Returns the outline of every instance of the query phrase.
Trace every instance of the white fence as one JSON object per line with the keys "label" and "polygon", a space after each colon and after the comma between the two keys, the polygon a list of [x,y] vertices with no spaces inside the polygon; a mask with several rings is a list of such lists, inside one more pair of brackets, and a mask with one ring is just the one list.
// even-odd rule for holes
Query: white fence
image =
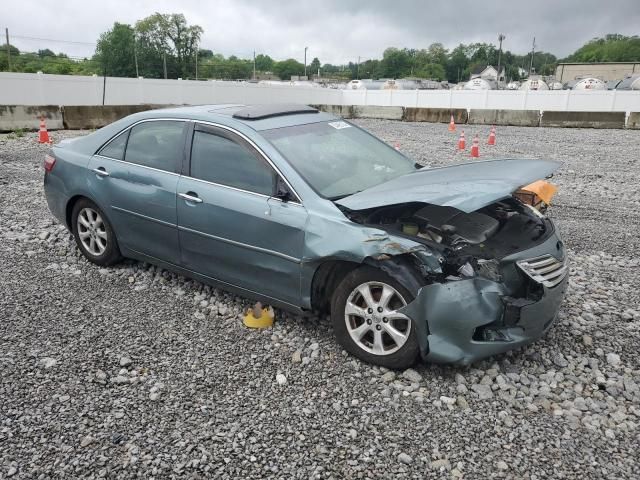
{"label": "white fence", "polygon": [[640,91],[505,91],[421,90],[338,90],[332,89],[215,81],[171,80],[123,78],[107,77],[106,82],[100,77],[14,73],[0,73],[0,105],[102,105],[104,85],[104,103],[108,105],[241,103],[248,104],[275,103],[295,103],[341,105],[397,106],[408,107],[564,111],[613,111],[640,112]]}

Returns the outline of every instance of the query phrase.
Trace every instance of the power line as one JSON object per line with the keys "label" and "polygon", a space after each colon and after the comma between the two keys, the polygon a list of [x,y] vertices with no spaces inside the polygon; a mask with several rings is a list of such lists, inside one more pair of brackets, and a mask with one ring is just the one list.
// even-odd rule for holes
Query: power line
{"label": "power line", "polygon": [[12,34],[11,37],[14,38],[30,40],[35,40],[53,42],[71,44],[86,45],[90,45],[95,46],[97,42],[85,42],[69,40],[64,40],[44,38],[38,37],[26,36],[16,35]]}

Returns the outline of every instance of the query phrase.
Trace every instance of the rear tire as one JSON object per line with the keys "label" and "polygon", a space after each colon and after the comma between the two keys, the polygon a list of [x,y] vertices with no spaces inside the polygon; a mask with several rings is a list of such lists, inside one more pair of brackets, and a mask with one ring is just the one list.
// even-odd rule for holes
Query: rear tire
{"label": "rear tire", "polygon": [[412,320],[396,311],[416,298],[405,287],[381,270],[368,266],[362,266],[346,275],[333,293],[331,305],[331,316],[336,336],[341,345],[351,354],[367,362],[393,369],[404,369],[413,365],[418,358],[419,348],[416,329]]}
{"label": "rear tire", "polygon": [[73,208],[71,219],[72,223],[72,232],[78,247],[82,253],[90,262],[102,266],[108,266],[114,264],[122,259],[113,229],[107,218],[102,211],[95,203],[88,199],[82,198],[76,202]]}

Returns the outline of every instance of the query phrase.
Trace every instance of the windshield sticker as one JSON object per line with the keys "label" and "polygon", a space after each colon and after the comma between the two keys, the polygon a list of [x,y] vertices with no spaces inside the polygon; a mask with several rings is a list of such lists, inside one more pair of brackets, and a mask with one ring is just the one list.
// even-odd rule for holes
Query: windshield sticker
{"label": "windshield sticker", "polygon": [[347,123],[343,121],[338,121],[334,122],[330,122],[327,124],[334,128],[339,130],[340,129],[349,128],[352,126]]}

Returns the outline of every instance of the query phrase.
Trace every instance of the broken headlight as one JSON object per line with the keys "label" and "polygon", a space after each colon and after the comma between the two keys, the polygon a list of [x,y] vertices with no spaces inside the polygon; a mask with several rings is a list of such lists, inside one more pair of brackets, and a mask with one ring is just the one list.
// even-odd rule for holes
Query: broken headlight
{"label": "broken headlight", "polygon": [[485,278],[493,281],[498,282],[502,281],[502,276],[500,272],[499,263],[496,259],[479,259],[477,262],[477,271],[478,275]]}
{"label": "broken headlight", "polygon": [[475,271],[472,265],[468,262],[466,262],[457,270],[458,274],[462,276],[462,277],[466,277],[470,278],[475,276]]}

